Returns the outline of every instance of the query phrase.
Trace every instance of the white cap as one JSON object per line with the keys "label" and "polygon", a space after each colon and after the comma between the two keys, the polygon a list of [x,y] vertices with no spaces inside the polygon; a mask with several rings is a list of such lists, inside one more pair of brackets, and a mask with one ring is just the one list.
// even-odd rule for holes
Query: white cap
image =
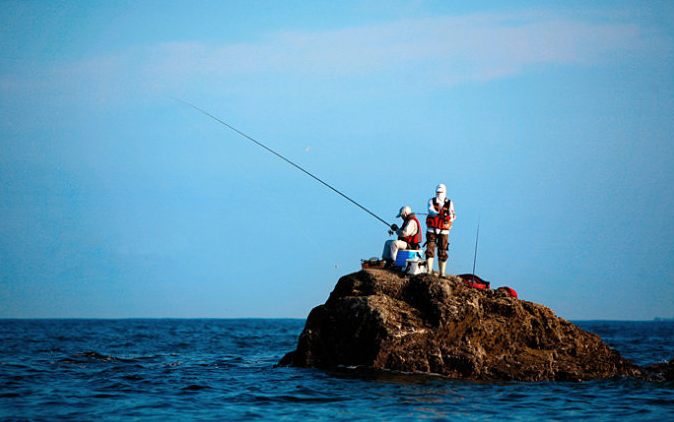
{"label": "white cap", "polygon": [[397,216],[396,217],[396,218],[401,217],[403,218],[411,214],[411,208],[408,206],[405,206],[401,207]]}
{"label": "white cap", "polygon": [[439,184],[436,188],[436,193],[443,192],[441,193],[446,193],[446,186],[443,184]]}

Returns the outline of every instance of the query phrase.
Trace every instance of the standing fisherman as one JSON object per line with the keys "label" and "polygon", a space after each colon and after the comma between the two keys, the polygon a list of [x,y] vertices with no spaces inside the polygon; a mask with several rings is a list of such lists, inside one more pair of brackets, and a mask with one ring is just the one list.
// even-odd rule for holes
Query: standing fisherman
{"label": "standing fisherman", "polygon": [[449,245],[448,239],[449,231],[456,216],[452,201],[446,198],[446,188],[444,184],[439,184],[436,188],[436,197],[429,199],[428,214],[426,221],[427,229],[427,247],[425,255],[427,260],[428,273],[432,273],[436,246],[437,245],[439,263],[439,275],[444,278],[448,254],[447,250]]}
{"label": "standing fisherman", "polygon": [[386,262],[386,267],[391,267],[395,261],[397,256],[398,250],[415,250],[419,249],[422,240],[421,227],[419,222],[409,206],[402,206],[396,218],[402,218],[404,221],[400,230],[396,224],[390,226],[391,229],[390,234],[394,231],[398,236],[398,240],[389,240],[385,242],[382,257]]}

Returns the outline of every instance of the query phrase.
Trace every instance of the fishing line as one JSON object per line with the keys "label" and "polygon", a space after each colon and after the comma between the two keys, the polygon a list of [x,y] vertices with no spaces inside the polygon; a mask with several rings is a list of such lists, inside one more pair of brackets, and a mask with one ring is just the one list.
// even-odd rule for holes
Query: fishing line
{"label": "fishing line", "polygon": [[202,109],[190,103],[178,98],[173,97],[171,98],[186,105],[198,111],[223,125],[245,138],[251,141],[301,171],[314,179],[349,201],[378,220],[380,221],[388,227],[390,227],[390,224],[360,204],[343,193],[322,180],[300,166],[283,156],[277,152],[225,122]]}

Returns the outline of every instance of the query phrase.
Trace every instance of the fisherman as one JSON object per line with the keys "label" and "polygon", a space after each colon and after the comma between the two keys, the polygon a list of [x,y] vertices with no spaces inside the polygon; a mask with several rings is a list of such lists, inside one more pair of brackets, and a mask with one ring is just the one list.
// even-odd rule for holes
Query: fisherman
{"label": "fisherman", "polygon": [[436,196],[429,200],[428,211],[428,215],[426,220],[427,230],[427,248],[425,253],[428,271],[429,274],[433,272],[433,266],[436,246],[437,244],[439,272],[440,277],[444,277],[448,255],[448,241],[449,231],[456,216],[452,201],[446,198],[446,188],[444,184],[439,184],[436,188]]}
{"label": "fisherman", "polygon": [[403,218],[403,223],[400,230],[396,224],[391,224],[389,234],[395,233],[399,236],[397,240],[389,240],[385,242],[382,257],[386,263],[386,267],[391,267],[394,263],[399,250],[418,250],[422,241],[421,225],[409,206],[402,206],[396,218]]}

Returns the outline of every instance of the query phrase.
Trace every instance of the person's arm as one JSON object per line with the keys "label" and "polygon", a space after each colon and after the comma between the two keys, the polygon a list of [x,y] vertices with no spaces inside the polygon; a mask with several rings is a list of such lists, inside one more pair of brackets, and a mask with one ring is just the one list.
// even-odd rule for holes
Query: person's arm
{"label": "person's arm", "polygon": [[411,219],[407,221],[407,223],[396,233],[400,236],[405,237],[411,236],[417,233],[418,229],[416,222],[412,219]]}
{"label": "person's arm", "polygon": [[439,213],[436,209],[433,204],[433,199],[432,197],[429,201],[428,210],[428,215],[432,217],[437,217]]}

